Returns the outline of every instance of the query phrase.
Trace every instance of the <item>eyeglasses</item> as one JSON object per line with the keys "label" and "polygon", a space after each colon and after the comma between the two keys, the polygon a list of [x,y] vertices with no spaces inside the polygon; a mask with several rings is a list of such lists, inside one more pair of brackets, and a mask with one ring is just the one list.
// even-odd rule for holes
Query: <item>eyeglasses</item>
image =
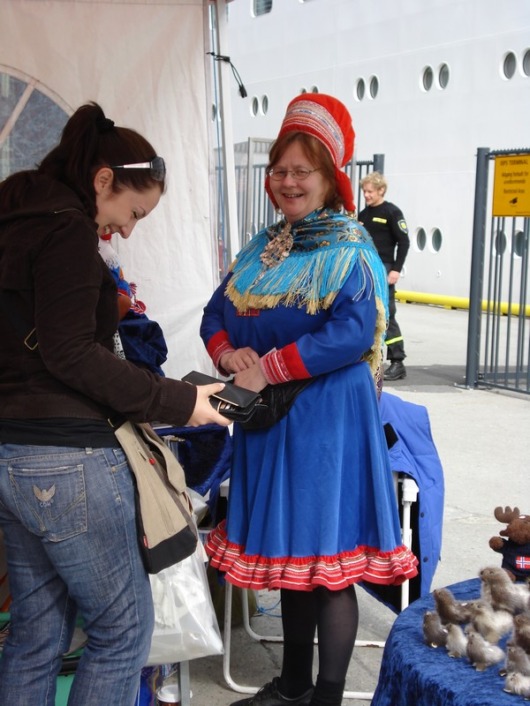
{"label": "eyeglasses", "polygon": [[166,167],[163,157],[155,156],[151,161],[121,165],[111,166],[111,169],[150,169],[150,176],[156,181],[163,181],[166,174]]}
{"label": "eyeglasses", "polygon": [[313,169],[297,168],[293,170],[279,169],[269,168],[266,173],[272,180],[277,181],[283,181],[290,173],[297,181],[302,181],[306,179],[314,172],[319,170],[320,168]]}

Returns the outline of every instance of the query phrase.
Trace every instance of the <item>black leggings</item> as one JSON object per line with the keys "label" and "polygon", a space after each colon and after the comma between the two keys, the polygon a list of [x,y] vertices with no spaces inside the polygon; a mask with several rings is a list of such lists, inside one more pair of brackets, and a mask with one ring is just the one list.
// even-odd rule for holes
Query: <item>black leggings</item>
{"label": "black leggings", "polygon": [[316,631],[318,635],[318,654],[319,662],[318,675],[328,682],[339,683],[345,680],[354,647],[358,625],[358,607],[355,587],[352,585],[343,590],[333,591],[323,587],[319,587],[309,592],[281,589],[282,620],[284,636],[284,649],[281,679],[281,691],[287,698],[295,698],[312,686],[313,643]]}

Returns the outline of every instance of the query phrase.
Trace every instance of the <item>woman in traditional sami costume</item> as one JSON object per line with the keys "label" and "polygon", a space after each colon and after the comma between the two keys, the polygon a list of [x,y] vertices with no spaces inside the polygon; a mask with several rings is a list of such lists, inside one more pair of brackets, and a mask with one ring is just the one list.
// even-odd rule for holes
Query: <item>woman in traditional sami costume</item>
{"label": "woman in traditional sami costume", "polygon": [[[238,256],[229,273],[204,310],[201,334],[216,367],[224,374],[235,373],[236,384],[255,390],[294,379],[312,378],[312,383],[299,394],[288,414],[269,429],[248,432],[234,424],[234,451],[227,519],[211,533],[206,547],[212,563],[236,586],[257,589],[281,589],[284,648],[282,672],[254,696],[236,702],[238,706],[279,706],[283,705],[340,706],[359,621],[354,584],[361,581],[396,585],[417,574],[417,559],[402,543],[385,437],[378,409],[377,393],[387,315],[387,275],[369,235],[350,213],[355,210],[350,181],[341,169],[352,156],[354,135],[350,114],[339,100],[322,94],[304,94],[291,101],[270,156],[265,187],[274,205],[282,211],[282,220],[258,233]],[[319,673],[313,688],[313,642],[318,627]]]}

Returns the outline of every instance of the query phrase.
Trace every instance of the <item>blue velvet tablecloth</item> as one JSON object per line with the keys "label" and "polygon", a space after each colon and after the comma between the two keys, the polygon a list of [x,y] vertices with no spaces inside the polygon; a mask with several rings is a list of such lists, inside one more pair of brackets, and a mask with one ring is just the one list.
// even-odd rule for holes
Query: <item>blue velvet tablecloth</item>
{"label": "blue velvet tablecloth", "polygon": [[[503,663],[491,666],[482,672],[476,671],[467,658],[450,658],[445,647],[433,648],[424,643],[422,623],[425,611],[434,609],[434,597],[430,594],[415,601],[397,617],[385,645],[378,685],[371,706],[517,706],[524,703],[523,697],[503,692],[504,678],[498,675]],[[471,600],[480,596],[480,581],[478,578],[448,586],[457,600]],[[504,649],[508,638],[504,638],[498,645]]]}

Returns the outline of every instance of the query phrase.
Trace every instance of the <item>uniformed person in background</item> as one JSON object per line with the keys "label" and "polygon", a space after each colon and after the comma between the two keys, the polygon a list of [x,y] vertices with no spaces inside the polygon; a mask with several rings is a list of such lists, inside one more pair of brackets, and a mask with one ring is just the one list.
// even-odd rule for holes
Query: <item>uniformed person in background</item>
{"label": "uniformed person in background", "polygon": [[384,379],[390,381],[402,379],[406,377],[404,340],[396,316],[395,286],[399,279],[410,244],[407,224],[401,210],[395,205],[384,199],[388,183],[380,172],[371,172],[360,181],[366,206],[359,214],[358,219],[370,233],[380,256],[386,268],[389,288],[389,323],[386,336],[387,356],[390,364],[385,370]]}

